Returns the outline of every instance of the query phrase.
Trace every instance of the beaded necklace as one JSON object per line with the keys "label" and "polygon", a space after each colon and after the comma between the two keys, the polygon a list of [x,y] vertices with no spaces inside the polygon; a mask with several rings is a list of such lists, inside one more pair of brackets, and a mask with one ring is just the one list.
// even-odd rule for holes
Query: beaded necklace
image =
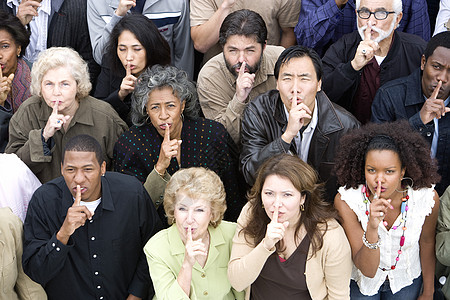
{"label": "beaded necklace", "polygon": [[[401,217],[398,224],[392,227],[393,230],[395,230],[400,227],[401,227],[403,231],[400,240],[399,244],[400,246],[397,252],[397,256],[394,264],[387,268],[383,268],[379,267],[382,271],[387,271],[394,270],[399,260],[399,258],[402,253],[402,248],[405,242],[405,232],[407,228],[406,225],[407,215],[409,207],[408,206],[409,196],[406,189],[403,193],[402,201],[401,206]],[[369,193],[369,189],[363,184],[362,190],[363,198],[363,202],[366,208],[365,214],[368,216],[369,215],[368,204],[370,202],[369,198],[370,194]],[[386,228],[388,224],[387,221],[383,220],[383,224]]]}

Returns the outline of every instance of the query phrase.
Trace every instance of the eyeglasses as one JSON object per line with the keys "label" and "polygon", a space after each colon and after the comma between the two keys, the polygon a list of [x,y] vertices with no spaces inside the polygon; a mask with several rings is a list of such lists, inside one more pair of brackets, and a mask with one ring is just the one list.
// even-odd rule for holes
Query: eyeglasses
{"label": "eyeglasses", "polygon": [[372,12],[366,9],[360,9],[362,10],[357,10],[357,12],[358,16],[362,19],[369,19],[372,14],[374,15],[375,19],[379,20],[383,20],[387,18],[389,15],[390,14],[394,14],[397,12],[391,11],[378,11]]}

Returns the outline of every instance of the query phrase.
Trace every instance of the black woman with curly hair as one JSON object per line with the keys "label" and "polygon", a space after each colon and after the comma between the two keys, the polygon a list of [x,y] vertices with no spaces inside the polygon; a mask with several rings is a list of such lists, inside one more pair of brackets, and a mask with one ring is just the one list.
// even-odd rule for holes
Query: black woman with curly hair
{"label": "black woman with curly hair", "polygon": [[[342,224],[351,246],[353,262],[352,280],[350,285],[351,299],[432,299],[434,290],[435,250],[435,230],[439,207],[439,198],[433,187],[440,179],[435,161],[431,159],[429,146],[419,133],[413,131],[406,120],[392,123],[376,124],[369,124],[344,136],[341,140],[336,162],[336,175],[341,186],[335,199],[335,205],[342,219]],[[419,293],[423,283],[423,293]]]}

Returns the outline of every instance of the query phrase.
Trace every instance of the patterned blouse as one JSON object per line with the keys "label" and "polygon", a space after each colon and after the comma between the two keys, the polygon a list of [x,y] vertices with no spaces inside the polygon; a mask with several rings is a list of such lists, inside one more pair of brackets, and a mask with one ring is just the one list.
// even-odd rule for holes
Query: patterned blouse
{"label": "patterned blouse", "polygon": [[[181,168],[198,167],[204,167],[216,172],[224,183],[227,198],[227,210],[225,214],[225,220],[235,221],[239,215],[241,209],[245,203],[245,199],[240,191],[239,182],[240,175],[238,171],[237,156],[234,143],[223,125],[212,120],[202,118],[192,119],[184,118],[181,136]],[[154,167],[158,160],[163,138],[150,123],[139,127],[133,126],[120,137],[115,146],[114,153],[114,170],[120,172],[135,176],[143,183]],[[167,171],[171,176],[179,169],[177,160],[173,157]]]}

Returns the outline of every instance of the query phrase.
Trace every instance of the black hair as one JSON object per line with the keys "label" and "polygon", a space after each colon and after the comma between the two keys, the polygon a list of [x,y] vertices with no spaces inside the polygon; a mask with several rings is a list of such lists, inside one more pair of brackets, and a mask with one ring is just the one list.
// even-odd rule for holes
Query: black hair
{"label": "black hair", "polygon": [[72,137],[65,145],[62,155],[62,159],[61,162],[64,163],[65,154],[67,151],[84,152],[94,152],[99,165],[103,164],[104,159],[103,158],[103,154],[101,146],[97,140],[91,136],[86,134],[83,134]]}
{"label": "black hair", "polygon": [[424,52],[425,60],[429,60],[428,59],[434,52],[437,47],[444,47],[450,49],[450,33],[449,31],[446,31],[439,33],[432,37],[429,41]]}
{"label": "black hair", "polygon": [[278,78],[280,70],[282,65],[288,63],[291,59],[296,58],[307,57],[311,58],[313,64],[316,72],[317,80],[321,80],[323,73],[323,68],[322,61],[320,57],[315,50],[304,46],[299,45],[295,45],[288,48],[283,51],[278,58],[274,68],[274,75],[277,80]]}
{"label": "black hair", "polygon": [[171,61],[170,47],[168,43],[160,33],[158,29],[154,23],[142,14],[130,14],[123,17],[114,27],[111,33],[108,45],[104,56],[111,60],[111,69],[121,76],[125,74],[125,69],[117,54],[118,40],[123,31],[130,31],[142,45],[146,51],[146,68],[156,64],[165,65],[169,65]]}
{"label": "black hair", "polygon": [[224,20],[220,28],[219,35],[219,44],[223,47],[227,41],[228,37],[235,35],[241,35],[247,37],[255,37],[257,42],[264,46],[266,42],[267,38],[267,28],[265,23],[262,17],[257,13],[253,11],[247,9],[243,9],[234,12],[228,15]]}
{"label": "black hair", "polygon": [[17,46],[21,46],[20,57],[22,57],[25,53],[25,51],[29,43],[30,34],[22,24],[17,17],[2,10],[0,10],[0,29],[6,30],[12,37],[17,45]]}

